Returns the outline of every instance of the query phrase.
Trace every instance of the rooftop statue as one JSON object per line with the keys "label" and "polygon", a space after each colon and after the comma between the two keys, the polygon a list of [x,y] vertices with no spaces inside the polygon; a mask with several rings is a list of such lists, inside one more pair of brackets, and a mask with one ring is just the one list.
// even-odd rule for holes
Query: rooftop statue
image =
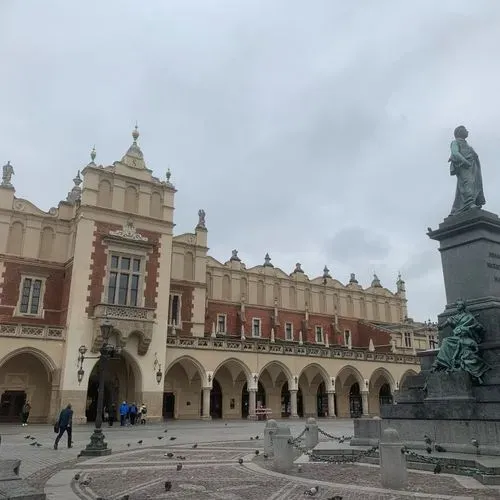
{"label": "rooftop statue", "polygon": [[466,371],[481,384],[483,382],[482,377],[490,368],[479,355],[479,347],[485,330],[483,326],[477,321],[477,317],[468,310],[464,301],[458,300],[456,303],[457,313],[450,317],[443,323],[438,325],[438,329],[441,330],[447,326],[452,327],[452,335],[444,338],[431,371],[445,371],[449,372],[458,371]]}
{"label": "rooftop statue", "polygon": [[466,211],[473,208],[481,208],[485,203],[480,162],[477,154],[471,146],[467,143],[468,131],[464,126],[460,126],[455,129],[454,134],[455,139],[451,144],[451,154],[449,159],[450,167],[450,175],[455,175],[457,179],[456,195],[450,215],[455,215]]}
{"label": "rooftop statue", "polygon": [[0,184],[4,187],[12,187],[11,180],[14,173],[14,171],[13,167],[8,160],[7,164],[2,167],[2,184]]}

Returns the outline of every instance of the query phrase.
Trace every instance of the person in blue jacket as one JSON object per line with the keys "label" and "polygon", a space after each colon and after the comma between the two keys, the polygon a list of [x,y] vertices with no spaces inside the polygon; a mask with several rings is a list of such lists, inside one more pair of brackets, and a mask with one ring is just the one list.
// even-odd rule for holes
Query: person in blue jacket
{"label": "person in blue jacket", "polygon": [[126,422],[127,415],[129,410],[129,407],[126,401],[123,401],[119,408],[120,418],[120,426],[125,426]]}

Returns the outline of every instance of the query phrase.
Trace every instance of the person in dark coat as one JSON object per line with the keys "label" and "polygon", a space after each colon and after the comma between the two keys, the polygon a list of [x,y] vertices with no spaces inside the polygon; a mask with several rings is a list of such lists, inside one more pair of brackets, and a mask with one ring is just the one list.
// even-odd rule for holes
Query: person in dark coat
{"label": "person in dark coat", "polygon": [[72,418],[73,414],[72,405],[68,404],[65,409],[60,412],[59,418],[57,422],[57,427],[59,431],[54,444],[54,449],[57,450],[58,448],[58,444],[65,431],[67,434],[68,444],[68,448],[72,448]]}

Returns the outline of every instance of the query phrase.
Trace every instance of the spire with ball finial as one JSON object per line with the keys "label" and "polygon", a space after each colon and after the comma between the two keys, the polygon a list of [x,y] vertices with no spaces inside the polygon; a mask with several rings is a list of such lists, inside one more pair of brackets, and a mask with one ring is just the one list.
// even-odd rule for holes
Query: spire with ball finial
{"label": "spire with ball finial", "polygon": [[135,126],[135,127],[132,133],[133,141],[134,139],[134,144],[136,144],[140,134],[139,135],[137,120]]}

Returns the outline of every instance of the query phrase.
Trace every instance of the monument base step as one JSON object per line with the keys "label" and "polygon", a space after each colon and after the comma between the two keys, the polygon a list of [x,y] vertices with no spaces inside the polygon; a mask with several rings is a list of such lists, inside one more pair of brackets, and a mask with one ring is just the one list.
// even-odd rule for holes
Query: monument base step
{"label": "monument base step", "polygon": [[[438,461],[442,469],[442,473],[469,476],[486,485],[500,485],[500,456],[493,455],[489,456],[464,453],[433,452],[429,454],[424,450],[416,448],[407,450],[423,457],[423,458],[407,455],[407,465],[408,469],[428,471],[433,473],[436,463],[422,461],[426,459]],[[313,452],[316,458],[310,458],[310,461],[317,461],[322,459],[331,460],[338,456],[339,461],[344,457],[351,457],[362,451],[368,451],[372,446],[351,446],[334,442],[321,442],[314,448]],[[381,465],[378,451],[370,456],[361,458],[358,462],[375,465]]]}

